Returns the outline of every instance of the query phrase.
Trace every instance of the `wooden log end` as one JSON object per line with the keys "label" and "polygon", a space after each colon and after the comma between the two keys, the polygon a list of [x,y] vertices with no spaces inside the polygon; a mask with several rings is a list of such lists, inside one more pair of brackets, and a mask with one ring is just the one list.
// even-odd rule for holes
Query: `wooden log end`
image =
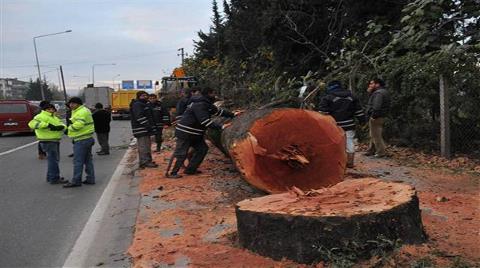
{"label": "wooden log end", "polygon": [[284,193],[271,195],[239,202],[236,207],[237,222],[240,244],[244,247],[258,253],[278,260],[283,258],[287,258],[302,263],[313,263],[323,260],[329,260],[325,253],[335,248],[347,251],[351,249],[352,245],[356,245],[355,251],[361,256],[367,257],[376,241],[394,241],[400,240],[404,243],[420,243],[425,241],[426,235],[423,228],[419,206],[419,202],[414,188],[408,185],[383,181],[371,178],[356,180],[350,180],[339,183],[332,187],[309,191],[294,190]]}
{"label": "wooden log end", "polygon": [[[344,133],[330,116],[324,116],[317,112],[297,109],[275,109],[268,112],[260,111],[257,119],[251,114],[246,115],[256,120],[248,119],[252,122],[246,127],[239,126],[241,118],[233,122],[234,127],[225,133],[224,137],[230,141],[228,151],[237,168],[247,181],[258,188],[270,193],[284,192],[291,187],[295,186],[303,190],[317,189],[323,187],[330,186],[342,181],[345,170],[346,160]],[[237,133],[246,132],[243,136],[232,136]]]}

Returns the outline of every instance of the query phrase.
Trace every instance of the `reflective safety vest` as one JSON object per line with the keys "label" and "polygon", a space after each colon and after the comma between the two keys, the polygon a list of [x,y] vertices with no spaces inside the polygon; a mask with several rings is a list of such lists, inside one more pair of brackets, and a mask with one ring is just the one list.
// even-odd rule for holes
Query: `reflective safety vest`
{"label": "reflective safety vest", "polygon": [[43,110],[31,120],[28,124],[29,127],[35,131],[36,136],[39,141],[53,141],[58,142],[61,138],[63,134],[63,130],[57,131],[50,130],[48,127],[49,124],[56,126],[62,126],[66,127],[62,122],[60,118],[49,112]]}
{"label": "reflective safety vest", "polygon": [[70,119],[71,123],[68,128],[68,136],[76,141],[87,139],[93,137],[94,130],[94,124],[91,112],[89,109],[82,105],[76,109],[72,111],[72,114]]}

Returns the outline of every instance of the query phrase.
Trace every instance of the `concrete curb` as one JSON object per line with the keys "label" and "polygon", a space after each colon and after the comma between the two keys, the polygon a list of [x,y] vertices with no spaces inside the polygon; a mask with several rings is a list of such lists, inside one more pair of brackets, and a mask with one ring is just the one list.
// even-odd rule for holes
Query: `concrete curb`
{"label": "concrete curb", "polygon": [[95,208],[89,218],[79,237],[77,239],[72,249],[63,266],[64,267],[86,267],[86,264],[89,258],[88,251],[92,244],[95,243],[95,239],[100,228],[103,219],[107,213],[107,208],[108,208],[115,190],[126,167],[127,159],[132,151],[131,146],[125,153],[116,169],[115,170],[108,184],[102,194]]}

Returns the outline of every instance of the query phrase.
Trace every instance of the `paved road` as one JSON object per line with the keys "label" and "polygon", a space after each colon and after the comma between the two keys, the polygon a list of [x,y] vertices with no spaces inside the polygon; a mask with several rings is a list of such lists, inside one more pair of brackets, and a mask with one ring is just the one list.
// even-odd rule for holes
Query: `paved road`
{"label": "paved road", "polygon": [[[58,185],[47,184],[45,180],[46,168],[46,160],[38,160],[36,144],[5,155],[1,155],[4,152],[34,141],[34,137],[26,135],[7,135],[0,138],[0,263],[0,267],[58,267],[63,265],[70,251],[88,219],[116,167],[126,150],[131,136],[129,121],[113,121],[111,126],[110,143],[113,148],[110,156],[94,156],[97,184],[93,186],[86,185],[79,188],[65,189]],[[64,138],[61,144],[61,156],[60,167],[62,174],[66,179],[70,179],[72,175],[72,160],[66,156],[72,151],[70,139]],[[98,143],[93,150],[99,150]]]}

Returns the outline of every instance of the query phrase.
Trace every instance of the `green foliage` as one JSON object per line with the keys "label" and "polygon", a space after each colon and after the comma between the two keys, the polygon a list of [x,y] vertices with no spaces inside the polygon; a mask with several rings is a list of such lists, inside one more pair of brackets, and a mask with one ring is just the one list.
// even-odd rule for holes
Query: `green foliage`
{"label": "green foliage", "polygon": [[[26,95],[26,99],[31,100],[41,101],[42,99],[40,85],[40,83],[38,79],[35,81],[30,81],[29,87],[27,90]],[[55,86],[51,86],[43,82],[42,81],[43,90],[44,88],[45,99],[50,100],[63,100],[64,98],[63,93],[59,91],[57,87]]]}
{"label": "green foliage", "polygon": [[436,267],[434,262],[433,259],[427,256],[427,257],[422,258],[418,260],[416,260],[412,263],[410,265],[411,268],[431,268]]}
{"label": "green foliage", "polygon": [[361,243],[354,241],[345,241],[341,247],[328,249],[321,246],[318,249],[321,255],[321,260],[329,262],[333,268],[344,268],[354,267],[358,261],[376,256],[382,259],[388,258],[391,254],[391,252],[400,248],[402,243],[398,240],[393,241],[381,235],[374,240],[371,240]]}
{"label": "green foliage", "polygon": [[223,97],[233,100],[237,106],[257,107],[275,100],[298,96],[298,88],[303,84],[302,77],[310,71],[316,73],[316,80],[330,81],[338,78],[367,104],[368,97],[365,91],[368,81],[374,77],[383,77],[392,96],[392,109],[385,129],[388,140],[397,144],[437,150],[439,142],[439,76],[443,75],[449,85],[452,140],[454,152],[470,152],[480,145],[480,109],[478,103],[480,96],[480,13],[477,0],[359,0],[329,1],[281,0],[276,1],[233,0],[223,1],[224,15],[218,12],[217,1],[213,1],[212,27],[208,33],[199,32],[199,39],[195,44],[195,54],[184,63],[188,73],[199,77],[202,83],[218,89]]}

